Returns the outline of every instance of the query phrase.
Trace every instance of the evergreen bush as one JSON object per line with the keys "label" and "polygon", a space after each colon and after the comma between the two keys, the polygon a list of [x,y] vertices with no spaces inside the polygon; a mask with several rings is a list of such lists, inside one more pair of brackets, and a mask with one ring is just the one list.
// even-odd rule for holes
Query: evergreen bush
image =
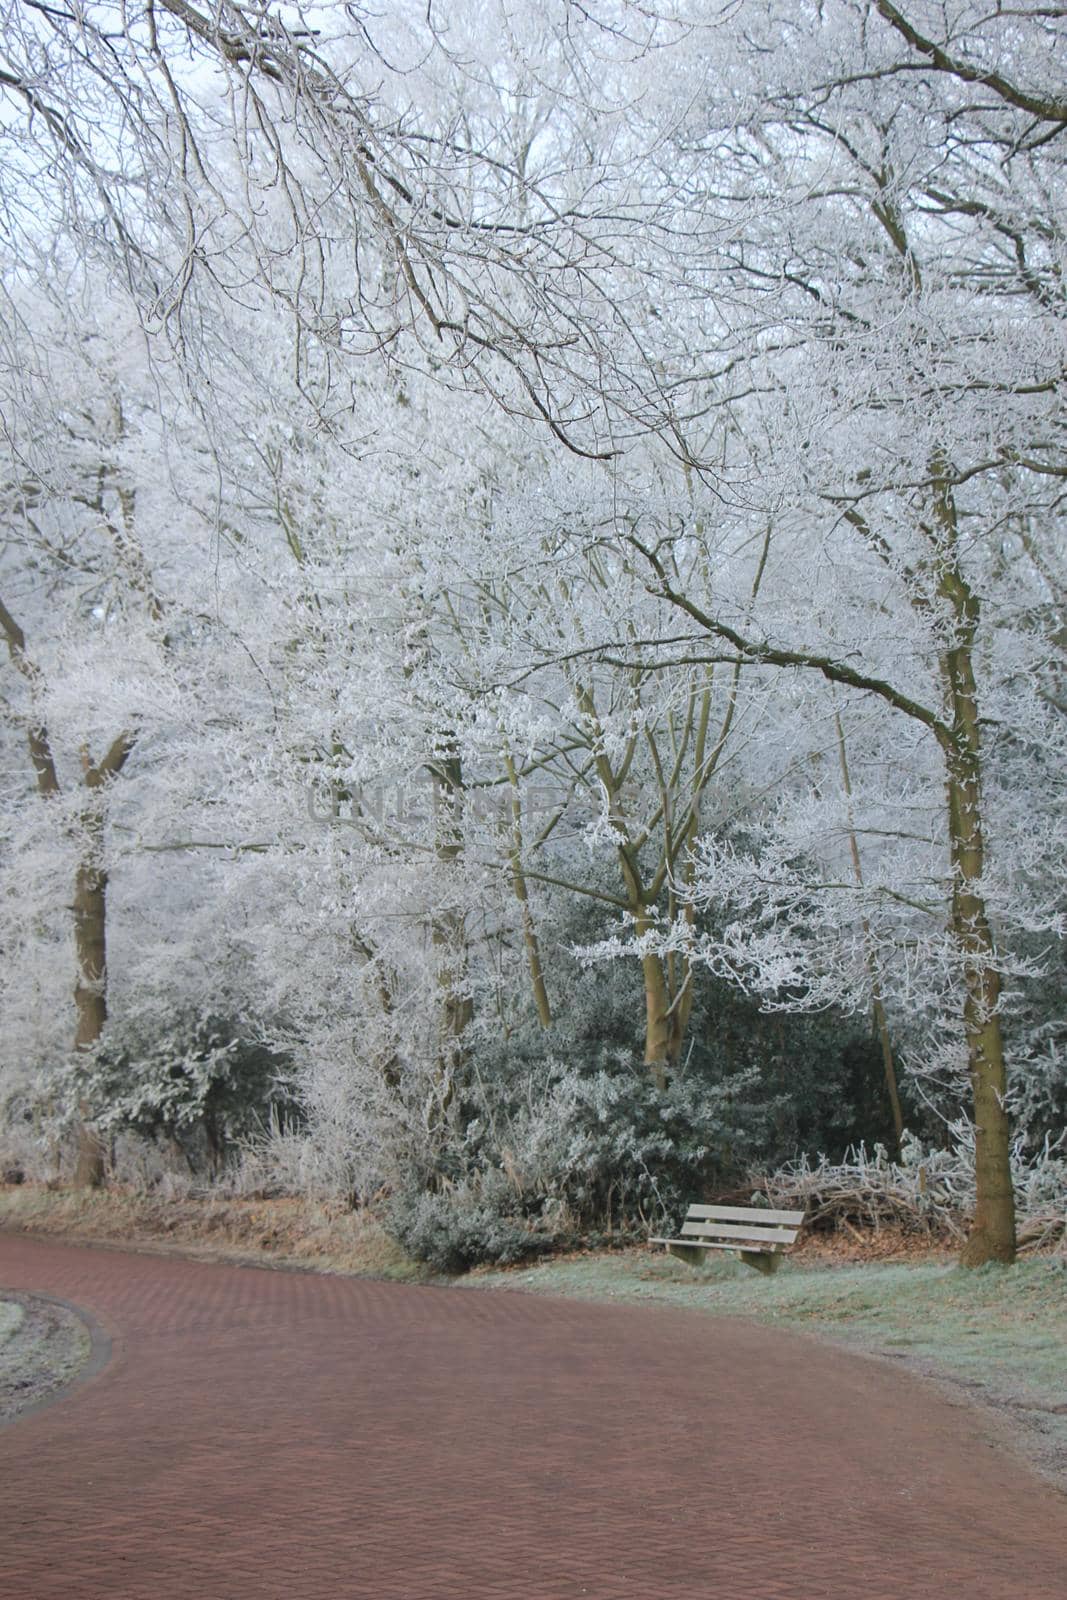
{"label": "evergreen bush", "polygon": [[153,1143],[166,1143],[186,1160],[191,1171],[217,1175],[242,1143],[259,1133],[270,1121],[299,1122],[301,1115],[291,1081],[289,1055],[273,1048],[247,1019],[195,1014],[179,1010],[163,1017],[140,1015],[109,1023],[95,1050],[73,1057],[63,1072],[62,1098],[69,1119],[74,1120],[82,1102],[100,1108],[94,1123],[105,1134],[129,1133]]}

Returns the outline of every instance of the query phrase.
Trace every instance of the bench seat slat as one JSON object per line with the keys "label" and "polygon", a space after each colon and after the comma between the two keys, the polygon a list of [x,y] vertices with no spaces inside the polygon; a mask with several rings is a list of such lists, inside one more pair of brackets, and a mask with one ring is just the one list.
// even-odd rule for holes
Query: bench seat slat
{"label": "bench seat slat", "polygon": [[733,1243],[692,1239],[672,1238],[653,1238],[648,1243],[658,1243],[666,1245],[683,1245],[687,1248],[726,1250],[736,1252],[740,1250],[769,1254],[780,1253],[777,1246],[755,1242],[750,1245],[741,1240]]}
{"label": "bench seat slat", "polygon": [[720,1238],[741,1240],[746,1239],[769,1241],[785,1245],[793,1242],[799,1229],[775,1228],[685,1221],[680,1232],[684,1238]]}
{"label": "bench seat slat", "polygon": [[712,1219],[730,1221],[751,1221],[759,1225],[776,1223],[796,1226],[803,1222],[805,1212],[767,1209],[760,1207],[747,1208],[693,1204],[688,1209],[687,1220]]}

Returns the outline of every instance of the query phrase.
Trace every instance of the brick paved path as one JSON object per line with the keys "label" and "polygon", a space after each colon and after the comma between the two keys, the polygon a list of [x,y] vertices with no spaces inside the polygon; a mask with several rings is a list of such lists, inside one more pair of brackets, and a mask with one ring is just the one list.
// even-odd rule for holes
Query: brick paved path
{"label": "brick paved path", "polygon": [[61,1295],[91,1310],[114,1339],[111,1365],[48,1408],[0,1430],[0,1598],[8,1600],[448,1600],[1042,1600],[1067,1596],[1067,1500],[1028,1475],[1009,1454],[984,1440],[970,1413],[882,1366],[767,1329],[687,1313],[246,1269],[57,1244],[0,1233],[0,1286]]}

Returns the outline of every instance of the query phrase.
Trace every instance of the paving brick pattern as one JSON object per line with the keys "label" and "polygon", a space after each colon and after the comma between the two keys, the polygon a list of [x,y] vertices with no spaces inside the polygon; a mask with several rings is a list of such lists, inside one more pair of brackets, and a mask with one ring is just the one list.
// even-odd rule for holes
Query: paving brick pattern
{"label": "paving brick pattern", "polygon": [[690,1313],[257,1270],[65,1245],[0,1233],[0,1286],[58,1294],[90,1310],[114,1340],[110,1366],[46,1409],[0,1430],[0,1600],[566,1600],[1066,1600],[1067,1502],[984,1436],[971,1413],[881,1365],[772,1330]]}

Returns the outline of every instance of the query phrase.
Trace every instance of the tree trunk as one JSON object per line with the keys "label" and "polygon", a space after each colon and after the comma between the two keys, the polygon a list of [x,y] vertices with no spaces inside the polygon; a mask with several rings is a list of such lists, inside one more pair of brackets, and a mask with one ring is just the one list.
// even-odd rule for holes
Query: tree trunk
{"label": "tree trunk", "polygon": [[[394,1012],[393,992],[373,947],[354,924],[352,930],[352,942],[355,950],[373,970],[376,993],[383,1017],[389,1022]],[[385,1087],[392,1092],[399,1088],[401,1079],[399,1060],[395,1050],[389,1046],[381,1062],[381,1075]]]}
{"label": "tree trunk", "polygon": [[539,939],[530,908],[526,877],[523,867],[523,845],[521,801],[517,771],[511,753],[505,753],[505,764],[511,791],[511,828],[510,861],[514,894],[520,908],[524,943],[531,985],[541,1028],[548,1028],[552,1025],[553,1017],[543,966]]}
{"label": "tree trunk", "polygon": [[[74,996],[76,1009],[75,1052],[89,1051],[100,1037],[107,1017],[106,912],[107,873],[104,869],[104,804],[102,792],[123,769],[134,747],[135,735],[128,730],[117,735],[99,762],[92,763],[87,745],[81,751],[83,781],[89,796],[81,819],[85,836],[83,857],[75,876],[73,911],[77,972]],[[106,1176],[105,1145],[91,1122],[92,1107],[84,1100],[79,1107],[75,1184],[87,1187],[101,1186]],[[33,721],[28,730],[29,749],[39,794],[48,801],[62,793],[47,726]],[[25,637],[20,626],[0,600],[0,630],[5,634],[11,657],[32,688],[38,683],[38,672],[26,654]],[[123,498],[123,512],[129,526],[133,508],[132,495]],[[157,619],[162,613],[153,595],[150,612]]]}
{"label": "tree trunk", "polygon": [[[981,791],[981,742],[973,654],[980,605],[953,559],[942,567],[940,591],[953,606],[956,621],[954,642],[942,661],[953,739],[946,753],[949,836],[953,875],[951,929],[962,959],[964,982],[963,1024],[972,1092],[975,1139],[976,1209],[972,1231],[961,1255],[961,1263],[974,1267],[989,1262],[1012,1263],[1016,1252],[1015,1205],[1010,1163],[1010,1127],[1005,1105],[1007,1082],[999,1004],[1000,980],[994,941],[981,886],[985,863]],[[947,495],[942,497],[942,520],[954,522],[954,509]]]}
{"label": "tree trunk", "polygon": [[896,1155],[900,1155],[905,1127],[898,1086],[891,1038],[886,1011],[876,970],[872,970],[872,1019],[879,1042],[882,1059],[885,1085],[893,1120],[896,1143]]}
{"label": "tree trunk", "polygon": [[[74,995],[76,1010],[75,1052],[88,1052],[95,1046],[102,1033],[107,1018],[106,901],[108,878],[102,864],[103,825],[100,811],[94,806],[86,815],[87,849],[75,875],[73,914],[77,972]],[[78,1107],[82,1120],[79,1127],[74,1182],[79,1187],[102,1187],[106,1176],[106,1145],[90,1121],[91,1108],[85,1101]]]}
{"label": "tree trunk", "polygon": [[[673,995],[665,961],[660,955],[648,954],[641,961],[645,995],[646,1014],[644,1063],[657,1090],[662,1092],[669,1086],[682,1053],[690,1010],[688,984],[680,992]],[[638,921],[638,932],[643,931]]]}
{"label": "tree trunk", "polygon": [[643,957],[641,963],[644,982],[646,1009],[646,1020],[644,1060],[652,1082],[662,1092],[668,1085],[671,1060],[671,1025],[669,992],[663,962],[659,956],[650,954]]}
{"label": "tree trunk", "polygon": [[[972,1231],[960,1259],[965,1265],[976,1266],[991,1261],[1013,1263],[1016,1249],[1014,1193],[1010,1165],[1010,1127],[1005,1105],[1007,1082],[999,1006],[1000,978],[995,961],[995,947],[980,886],[984,859],[977,758],[967,748],[949,763],[948,792],[951,848],[954,877],[952,901],[952,931],[963,958],[965,992],[963,1019],[972,1092],[975,1141],[976,1209]],[[964,721],[971,725],[971,737],[977,745],[978,728],[972,696],[963,700]]]}
{"label": "tree trunk", "polygon": [[[455,1078],[464,1056],[463,1036],[474,1015],[473,1001],[466,991],[467,967],[466,919],[462,910],[446,904],[445,908],[434,913],[431,938],[437,958],[437,981],[440,1003],[437,1100],[441,1117],[446,1117],[454,1106],[456,1087]],[[463,780],[460,756],[452,750],[450,739],[445,754],[432,764],[437,835],[435,853],[440,868],[445,898],[451,894],[451,881],[463,849],[462,824]]]}
{"label": "tree trunk", "polygon": [[[883,998],[877,956],[868,918],[863,918],[862,925],[866,951],[866,960],[871,982],[873,1023],[880,1043],[886,1089],[893,1120],[898,1157],[904,1133],[904,1124],[891,1041]],[[852,801],[853,795],[843,724],[839,711],[835,710],[835,721],[838,743],[839,760],[845,797],[851,856],[855,880],[862,890],[864,884],[863,868],[854,821]]]}

